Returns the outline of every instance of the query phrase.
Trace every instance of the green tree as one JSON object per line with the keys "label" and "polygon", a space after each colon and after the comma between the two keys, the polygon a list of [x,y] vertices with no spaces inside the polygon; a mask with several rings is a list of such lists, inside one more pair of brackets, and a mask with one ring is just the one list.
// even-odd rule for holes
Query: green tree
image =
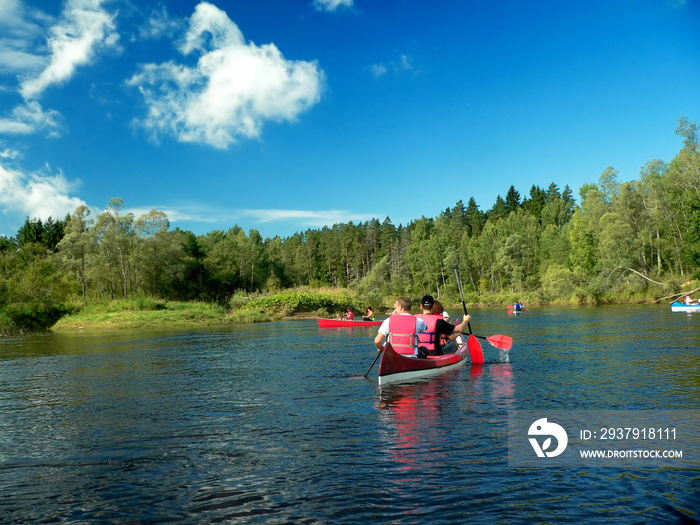
{"label": "green tree", "polygon": [[521,204],[521,198],[520,194],[512,184],[506,193],[505,204],[508,213],[514,212],[520,208]]}
{"label": "green tree", "polygon": [[485,215],[480,210],[474,198],[472,196],[468,203],[466,211],[467,232],[470,237],[478,236],[483,229],[485,221]]}
{"label": "green tree", "polygon": [[89,218],[91,212],[87,206],[81,204],[70,217],[65,228],[65,235],[58,244],[57,248],[67,267],[74,275],[81,288],[83,301],[87,299],[86,260],[89,254],[95,252],[97,247],[95,237],[89,233],[89,228],[94,224],[93,220]]}
{"label": "green tree", "polygon": [[536,185],[533,185],[530,190],[529,198],[525,199],[522,205],[522,207],[534,216],[538,221],[541,217],[542,211],[547,201],[547,195],[543,189]]}
{"label": "green tree", "polygon": [[153,296],[161,296],[163,291],[162,282],[165,265],[170,262],[170,267],[176,263],[171,255],[174,247],[171,243],[168,234],[170,223],[165,212],[154,209],[139,217],[134,224],[134,231],[139,240],[137,247],[136,258],[140,261],[139,268],[143,278],[142,289],[147,293]]}
{"label": "green tree", "polygon": [[581,208],[574,213],[569,231],[569,239],[571,247],[570,263],[575,274],[583,279],[588,279],[599,273],[598,258],[599,234],[599,220],[608,210],[603,193],[594,185],[585,185],[581,190],[582,197]]}
{"label": "green tree", "polygon": [[95,280],[104,284],[113,298],[119,286],[122,297],[127,298],[133,287],[131,269],[131,262],[134,244],[133,214],[121,215],[121,211],[123,207],[123,201],[119,198],[113,198],[105,211],[98,216],[94,229],[99,248],[99,263],[93,267]]}
{"label": "green tree", "polygon": [[505,201],[504,201],[499,194],[494,205],[486,214],[486,220],[495,222],[496,221],[507,216],[510,211]]}

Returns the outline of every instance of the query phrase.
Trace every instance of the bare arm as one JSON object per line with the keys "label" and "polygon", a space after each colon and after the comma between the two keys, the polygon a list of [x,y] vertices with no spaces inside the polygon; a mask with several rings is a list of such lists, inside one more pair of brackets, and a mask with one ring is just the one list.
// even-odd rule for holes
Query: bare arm
{"label": "bare arm", "polygon": [[379,352],[383,351],[383,345],[384,335],[380,333],[376,333],[378,334],[375,337],[374,342]]}
{"label": "bare arm", "polygon": [[466,315],[460,324],[455,326],[455,330],[452,333],[448,338],[449,340],[454,341],[459,335],[463,333],[471,319],[471,315]]}

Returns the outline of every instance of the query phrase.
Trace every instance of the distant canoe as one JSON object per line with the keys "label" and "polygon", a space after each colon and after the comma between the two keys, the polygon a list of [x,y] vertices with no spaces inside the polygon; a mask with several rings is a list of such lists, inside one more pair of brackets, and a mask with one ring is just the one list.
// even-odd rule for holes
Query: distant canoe
{"label": "distant canoe", "polygon": [[520,314],[526,311],[529,311],[529,309],[522,307],[519,309],[514,309],[513,306],[508,306],[508,314],[510,314],[515,315]]}
{"label": "distant canoe", "polygon": [[348,327],[367,326],[376,326],[381,325],[382,321],[365,321],[359,320],[355,321],[331,319],[326,319],[318,318],[317,320],[320,328]]}
{"label": "distant canoe", "polygon": [[687,305],[676,301],[671,304],[671,312],[700,312],[700,304],[691,304]]}

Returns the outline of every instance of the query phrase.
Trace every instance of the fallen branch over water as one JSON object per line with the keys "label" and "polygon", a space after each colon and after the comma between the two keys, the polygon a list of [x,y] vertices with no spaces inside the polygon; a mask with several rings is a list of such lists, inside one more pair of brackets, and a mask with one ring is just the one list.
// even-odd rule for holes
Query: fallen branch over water
{"label": "fallen branch over water", "polygon": [[634,273],[647,280],[655,284],[657,284],[663,286],[668,286],[668,284],[655,281],[651,279],[639,272],[631,268],[627,267],[618,267],[613,269],[610,273],[608,277],[615,271],[618,270],[627,270]]}
{"label": "fallen branch over water", "polygon": [[699,287],[692,290],[685,292],[678,293],[657,299],[655,302],[661,302],[661,301],[673,298],[674,300],[682,296],[690,295],[698,291],[700,291],[700,287]]}

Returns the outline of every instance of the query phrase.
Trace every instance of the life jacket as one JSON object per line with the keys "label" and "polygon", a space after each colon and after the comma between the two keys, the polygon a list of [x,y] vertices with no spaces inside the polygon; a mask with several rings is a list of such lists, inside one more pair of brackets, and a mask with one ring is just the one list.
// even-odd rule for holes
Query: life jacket
{"label": "life jacket", "polygon": [[389,330],[388,341],[397,353],[407,355],[414,355],[417,344],[416,331],[416,318],[412,315],[392,315],[389,318],[388,332]]}
{"label": "life jacket", "polygon": [[435,349],[435,342],[436,322],[440,317],[436,315],[426,314],[419,314],[414,317],[416,317],[423,320],[427,327],[426,331],[418,334],[417,335],[420,346],[424,346],[427,350],[431,351]]}

